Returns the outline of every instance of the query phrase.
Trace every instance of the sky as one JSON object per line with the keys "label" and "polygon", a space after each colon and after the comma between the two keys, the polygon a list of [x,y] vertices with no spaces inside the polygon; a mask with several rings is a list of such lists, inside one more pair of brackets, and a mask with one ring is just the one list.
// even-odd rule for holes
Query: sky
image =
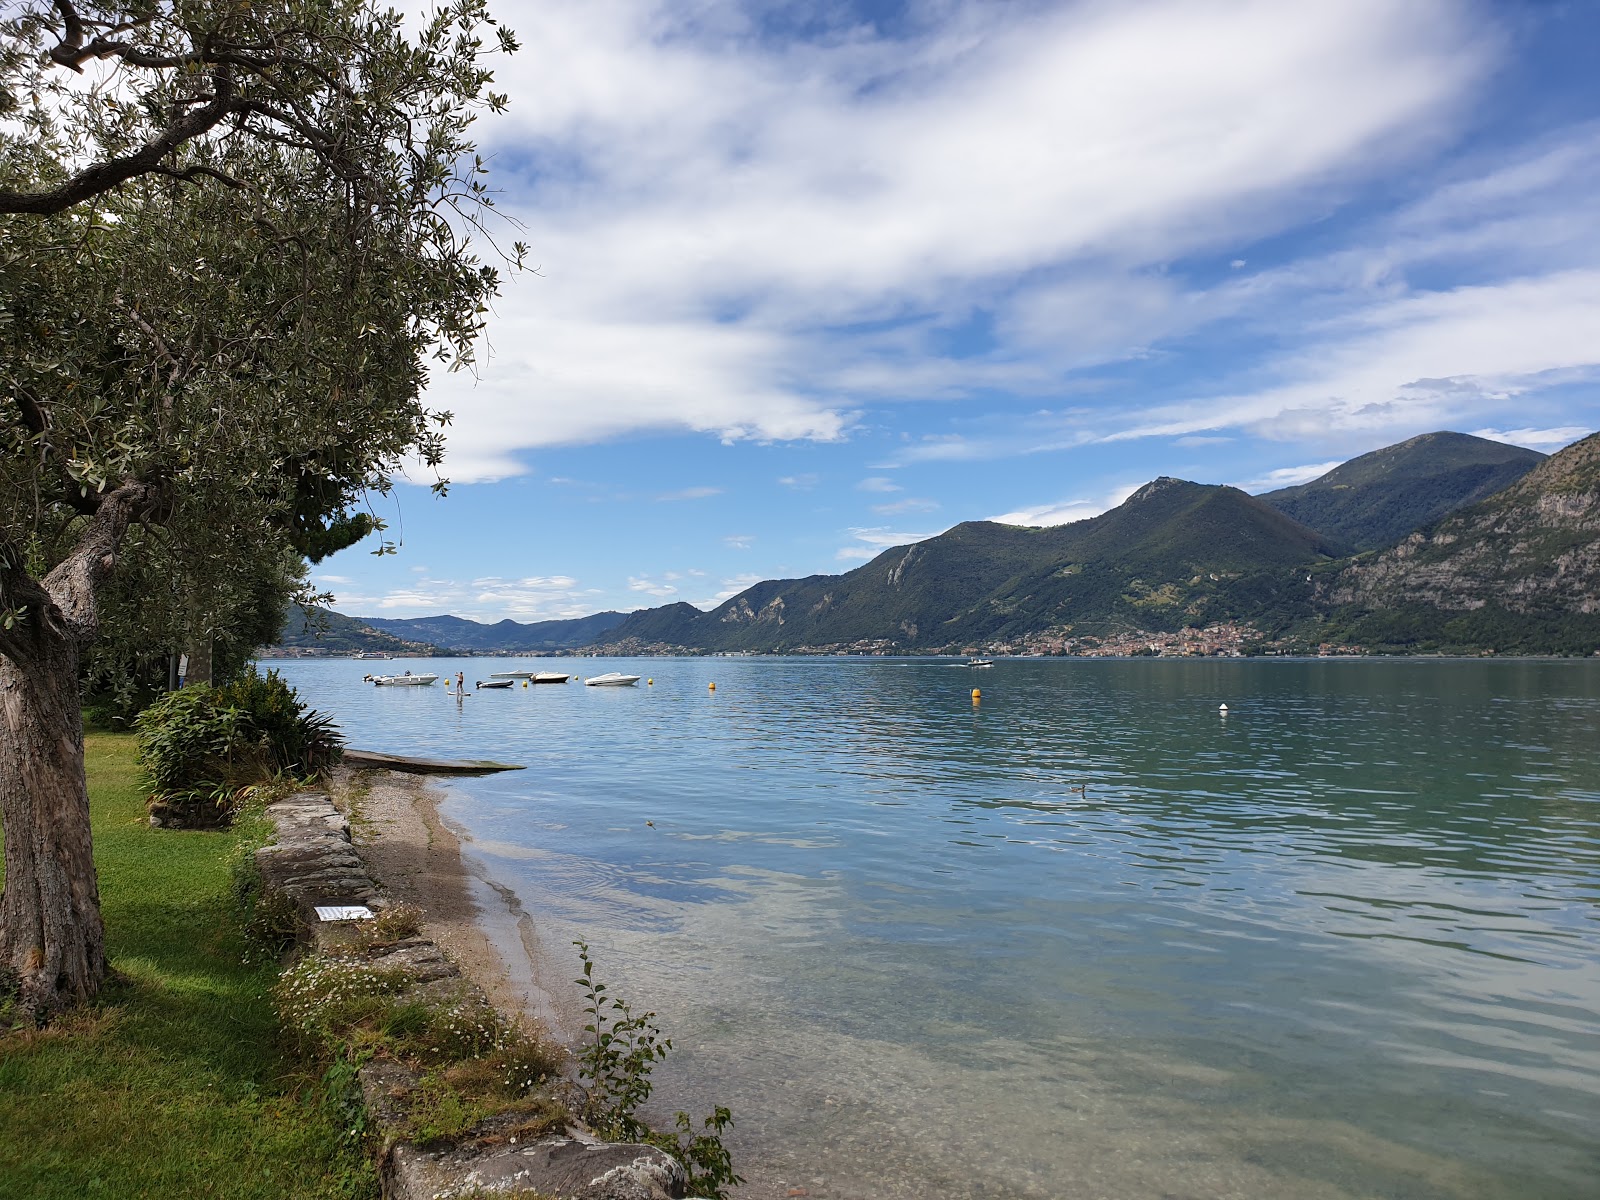
{"label": "sky", "polygon": [[436,375],[427,400],[451,413],[446,498],[431,496],[425,472],[372,502],[399,553],[376,557],[370,540],[314,566],[311,580],[347,615],[537,621],[684,601],[708,608],[761,579],[836,573],[970,519],[1053,525],[1098,514],[1161,474],[1261,491],[1308,480],[1351,456],[1443,428],[1552,451],[1600,427],[1600,88],[1593,84],[1600,4],[1535,0],[1174,0],[725,3],[714,0],[501,0],[493,9],[523,47],[495,67],[511,108],[475,126],[497,195],[499,237],[526,242],[532,269],[505,279],[475,371]]}

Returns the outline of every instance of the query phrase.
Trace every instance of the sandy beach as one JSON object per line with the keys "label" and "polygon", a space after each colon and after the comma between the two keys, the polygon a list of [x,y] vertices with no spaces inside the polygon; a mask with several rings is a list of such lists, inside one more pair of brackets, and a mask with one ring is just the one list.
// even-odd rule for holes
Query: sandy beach
{"label": "sandy beach", "polygon": [[461,852],[460,840],[438,814],[443,788],[424,777],[397,772],[341,770],[332,780],[330,792],[351,819],[353,839],[372,877],[391,898],[422,910],[424,932],[449,955],[502,1013],[520,1013],[540,1022],[569,1044],[578,1028],[576,995],[566,996],[567,971],[552,963],[555,973],[541,969],[543,958],[533,921],[512,895],[474,872]]}

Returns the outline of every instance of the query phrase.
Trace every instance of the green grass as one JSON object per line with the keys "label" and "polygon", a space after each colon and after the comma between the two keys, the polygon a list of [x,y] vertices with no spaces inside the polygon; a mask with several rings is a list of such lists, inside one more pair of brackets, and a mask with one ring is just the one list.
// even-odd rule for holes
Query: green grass
{"label": "green grass", "polygon": [[269,990],[277,974],[273,964],[248,965],[231,888],[230,864],[241,836],[235,832],[181,832],[150,829],[136,775],[132,735],[90,734],[86,754],[100,889],[113,977],[96,1004],[45,1031],[0,1034],[0,1198],[191,1197],[375,1197],[378,1185],[370,1167],[319,1104],[321,1088],[281,1047]]}

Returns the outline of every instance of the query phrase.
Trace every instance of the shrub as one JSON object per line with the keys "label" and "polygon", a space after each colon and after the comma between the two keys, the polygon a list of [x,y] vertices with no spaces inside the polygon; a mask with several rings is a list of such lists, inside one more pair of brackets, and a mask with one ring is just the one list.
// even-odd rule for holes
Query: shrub
{"label": "shrub", "polygon": [[342,751],[342,740],[329,717],[303,707],[293,689],[271,670],[263,677],[252,671],[218,689],[201,683],[169,694],[147,708],[134,722],[139,738],[138,761],[149,782],[151,815],[161,823],[208,826],[225,822],[240,800],[242,790],[278,778],[315,774],[334,763]]}

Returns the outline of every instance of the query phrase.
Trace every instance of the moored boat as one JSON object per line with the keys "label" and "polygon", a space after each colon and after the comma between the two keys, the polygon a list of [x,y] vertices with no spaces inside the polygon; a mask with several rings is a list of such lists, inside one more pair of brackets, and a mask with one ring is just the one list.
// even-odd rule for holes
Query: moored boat
{"label": "moored boat", "polygon": [[636,675],[629,675],[614,671],[589,678],[584,681],[587,686],[630,686],[635,684],[639,681],[640,677]]}
{"label": "moored boat", "polygon": [[489,674],[491,679],[518,680],[523,680],[530,679],[537,673],[533,671],[518,670],[512,671],[493,672]]}
{"label": "moored boat", "polygon": [[477,689],[508,689],[512,687],[515,681],[511,679],[499,679],[501,680],[478,681],[474,684]]}
{"label": "moored boat", "polygon": [[538,672],[532,676],[531,681],[536,684],[551,684],[566,683],[571,675],[554,672]]}
{"label": "moored boat", "polygon": [[375,686],[424,686],[429,685],[437,681],[439,676],[433,673],[423,674],[413,674],[408,671],[401,675],[387,676],[372,676],[368,677]]}

